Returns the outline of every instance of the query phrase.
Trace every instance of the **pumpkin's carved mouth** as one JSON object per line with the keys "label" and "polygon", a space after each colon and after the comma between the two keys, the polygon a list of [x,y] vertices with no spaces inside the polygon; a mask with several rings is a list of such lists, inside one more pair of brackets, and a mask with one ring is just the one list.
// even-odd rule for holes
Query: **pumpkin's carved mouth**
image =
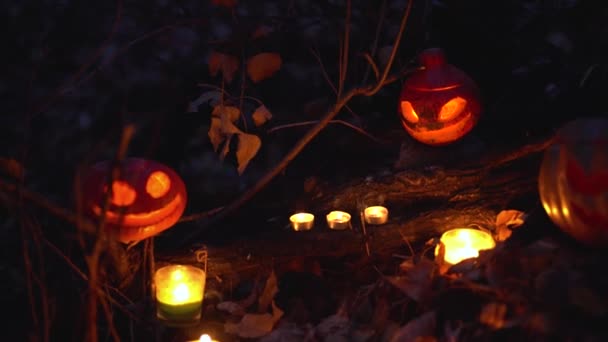
{"label": "pumpkin's carved mouth", "polygon": [[402,120],[404,128],[415,138],[428,144],[439,145],[449,143],[458,139],[468,132],[473,128],[475,121],[471,112],[469,112],[459,119],[460,120],[445,123],[442,128],[435,129],[431,127],[426,126],[422,123],[415,125],[415,128],[410,128],[409,125]]}
{"label": "pumpkin's carved mouth", "polygon": [[[183,201],[181,195],[177,194],[171,201],[164,206],[156,210],[142,213],[118,213],[114,211],[106,211],[105,216],[108,223],[114,224],[118,224],[120,223],[126,226],[141,226],[154,224],[163,220],[179,208]],[[100,216],[102,212],[102,208],[97,205],[93,205],[93,212],[98,216]],[[153,219],[157,217],[157,221]]]}

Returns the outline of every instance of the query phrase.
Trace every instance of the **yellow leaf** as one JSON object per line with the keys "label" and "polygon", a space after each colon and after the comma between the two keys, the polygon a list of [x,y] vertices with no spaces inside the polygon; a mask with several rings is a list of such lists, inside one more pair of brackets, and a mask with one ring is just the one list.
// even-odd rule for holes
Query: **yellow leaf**
{"label": "yellow leaf", "polygon": [[260,53],[250,58],[247,63],[247,72],[251,80],[255,83],[257,83],[271,76],[281,68],[282,60],[280,55],[276,53]]}
{"label": "yellow leaf", "polygon": [[278,291],[278,281],[276,275],[274,271],[272,271],[266,282],[265,287],[263,291],[258,300],[258,309],[260,313],[266,312],[274,297]]}
{"label": "yellow leaf", "polygon": [[214,51],[212,51],[209,57],[208,63],[211,76],[216,76],[220,70],[221,71],[225,82],[229,83],[233,80],[235,72],[239,69],[239,62],[236,57]]}
{"label": "yellow leaf", "polygon": [[240,111],[237,107],[231,106],[218,105],[216,106],[215,106],[212,112],[212,116],[214,116],[223,119],[221,120],[226,120],[232,123],[234,123],[239,119],[240,115]]}
{"label": "yellow leaf", "polygon": [[513,229],[519,227],[524,223],[525,213],[517,210],[503,210],[497,215],[496,222],[496,239],[499,241],[504,241],[510,237]]}
{"label": "yellow leaf", "polygon": [[213,117],[211,120],[211,125],[208,134],[210,141],[213,146],[215,152],[217,152],[219,146],[225,139],[221,129],[221,120],[218,118]]}
{"label": "yellow leaf", "polygon": [[236,154],[237,158],[238,166],[238,170],[239,174],[242,174],[249,163],[257,153],[261,146],[261,142],[260,138],[255,135],[243,133],[238,135],[239,141]]}
{"label": "yellow leaf", "polygon": [[259,127],[272,118],[272,115],[268,109],[263,105],[259,106],[252,115],[252,118],[254,122],[255,126]]}

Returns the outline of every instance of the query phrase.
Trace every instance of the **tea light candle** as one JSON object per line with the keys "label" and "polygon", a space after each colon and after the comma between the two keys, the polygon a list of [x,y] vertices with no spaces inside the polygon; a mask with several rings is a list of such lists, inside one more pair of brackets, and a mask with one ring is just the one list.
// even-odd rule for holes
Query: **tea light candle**
{"label": "tea light candle", "polygon": [[295,231],[300,231],[309,230],[313,227],[314,223],[314,215],[309,213],[298,213],[291,216],[290,219],[292,227]]}
{"label": "tea light candle", "polygon": [[381,225],[386,223],[388,219],[388,209],[382,206],[369,206],[364,211],[364,216],[366,223],[374,225]]}
{"label": "tea light candle", "polygon": [[341,211],[332,211],[326,215],[327,222],[330,229],[341,230],[349,228],[350,226],[351,215],[345,212]]}
{"label": "tea light candle", "polygon": [[157,317],[162,320],[176,322],[176,323],[196,321],[200,319],[206,277],[205,272],[201,269],[193,266],[183,265],[169,265],[156,270],[155,277],[157,308]]}
{"label": "tea light candle", "polygon": [[[457,228],[444,232],[440,238],[440,242],[445,248],[444,261],[449,264],[454,265],[466,259],[478,257],[480,250],[487,250],[495,248],[495,241],[489,233],[481,230],[469,228]],[[438,245],[435,250],[435,256],[438,256],[440,245]]]}
{"label": "tea light candle", "polygon": [[202,334],[199,339],[191,341],[185,341],[188,342],[218,342],[218,341],[211,338],[210,335],[206,334]]}

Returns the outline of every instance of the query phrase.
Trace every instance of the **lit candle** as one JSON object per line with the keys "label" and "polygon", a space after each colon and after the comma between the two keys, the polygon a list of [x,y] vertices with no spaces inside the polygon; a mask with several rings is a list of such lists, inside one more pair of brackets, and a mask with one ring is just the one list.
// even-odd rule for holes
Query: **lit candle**
{"label": "lit candle", "polygon": [[169,265],[156,270],[155,277],[157,308],[157,315],[160,319],[177,323],[186,322],[194,322],[200,319],[205,286],[205,272],[201,269],[193,266],[183,265]]}
{"label": "lit candle", "polygon": [[309,213],[298,213],[291,216],[290,219],[292,227],[295,231],[298,231],[309,230],[313,227],[314,221],[314,215]]}
{"label": "lit candle", "polygon": [[482,230],[467,228],[456,228],[443,233],[440,239],[440,245],[438,245],[435,250],[435,256],[439,254],[439,249],[441,244],[444,246],[445,252],[443,260],[447,263],[453,265],[470,258],[475,258],[479,256],[479,251],[493,249],[495,246],[495,242],[490,234]]}
{"label": "lit candle", "polygon": [[373,206],[367,207],[364,211],[364,216],[366,223],[374,225],[378,225],[385,224],[388,219],[388,209],[382,206]]}
{"label": "lit candle", "polygon": [[199,339],[186,341],[187,342],[220,342],[216,340],[215,340],[210,337],[210,335],[206,334],[202,334]]}
{"label": "lit candle", "polygon": [[351,215],[345,212],[341,211],[332,211],[326,215],[327,222],[330,229],[341,230],[349,228],[350,226]]}

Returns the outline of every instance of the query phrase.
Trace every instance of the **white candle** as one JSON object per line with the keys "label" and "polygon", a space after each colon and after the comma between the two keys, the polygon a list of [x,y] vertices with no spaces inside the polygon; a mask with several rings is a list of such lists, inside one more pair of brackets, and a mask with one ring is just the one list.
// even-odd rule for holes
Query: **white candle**
{"label": "white candle", "polygon": [[382,206],[369,206],[364,211],[364,216],[366,223],[374,225],[381,225],[386,223],[388,219],[388,209]]}
{"label": "white candle", "polygon": [[439,245],[435,248],[435,257],[439,254],[440,245],[444,246],[445,251],[443,259],[446,263],[453,265],[470,258],[475,258],[479,256],[479,251],[491,249],[495,247],[495,241],[489,233],[481,230],[469,228],[457,228],[455,229],[449,230],[442,234]]}
{"label": "white candle", "polygon": [[332,211],[326,215],[327,222],[330,229],[341,230],[349,228],[350,226],[351,215],[345,212],[341,211]]}
{"label": "white candle", "polygon": [[309,230],[313,227],[314,223],[314,215],[309,213],[296,213],[290,217],[290,221],[293,229],[296,231],[302,231]]}

